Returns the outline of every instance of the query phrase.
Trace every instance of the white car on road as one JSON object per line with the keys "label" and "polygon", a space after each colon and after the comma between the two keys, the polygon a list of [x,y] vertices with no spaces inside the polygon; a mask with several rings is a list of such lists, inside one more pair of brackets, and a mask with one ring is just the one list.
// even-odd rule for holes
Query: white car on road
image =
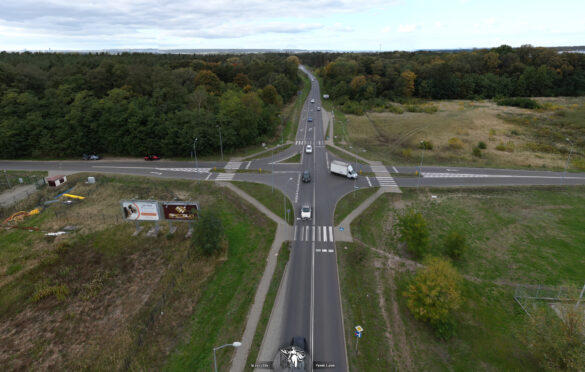
{"label": "white car on road", "polygon": [[308,205],[303,205],[301,208],[301,219],[304,220],[311,219],[312,210],[310,206]]}
{"label": "white car on road", "polygon": [[306,150],[305,150],[307,154],[313,153],[312,152],[312,146],[310,145],[306,145]]}

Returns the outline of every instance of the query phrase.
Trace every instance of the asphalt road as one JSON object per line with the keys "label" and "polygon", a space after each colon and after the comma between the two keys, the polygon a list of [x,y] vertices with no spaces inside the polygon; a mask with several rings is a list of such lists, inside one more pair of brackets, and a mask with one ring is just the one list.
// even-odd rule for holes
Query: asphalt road
{"label": "asphalt road", "polygon": [[[369,173],[376,172],[377,176],[360,176],[356,182],[328,173],[328,163],[337,158],[325,150],[322,117],[316,109],[321,103],[319,86],[315,80],[303,108],[295,141],[291,148],[274,154],[268,151],[266,157],[252,161],[210,162],[191,162],[162,160],[150,162],[139,160],[59,161],[0,161],[0,169],[13,170],[49,170],[57,173],[62,172],[114,173],[163,178],[178,178],[214,181],[243,181],[256,182],[272,185],[285,193],[293,201],[295,218],[299,218],[301,205],[308,204],[313,208],[313,219],[306,221],[295,220],[292,250],[289,265],[289,275],[285,292],[285,317],[279,338],[281,346],[288,345],[294,336],[306,337],[313,361],[331,362],[336,366],[329,371],[348,371],[344,332],[352,332],[352,324],[343,325],[336,257],[337,253],[333,238],[333,216],[336,203],[344,195],[358,188],[395,185],[402,187],[504,186],[553,185],[585,185],[585,174],[578,173],[455,167],[424,167],[420,169],[422,177],[412,177],[419,167],[387,166],[372,166],[356,163],[356,170]],[[278,163],[302,150],[301,163]],[[311,172],[312,182],[305,184],[300,181],[303,169]],[[241,173],[260,168],[271,173]],[[307,154],[304,150],[307,143],[313,146],[313,154]],[[211,172],[212,168],[225,169],[226,173]],[[307,370],[311,370],[312,363],[308,363]],[[380,177],[379,172],[389,172]],[[312,122],[306,121],[310,115]]]}

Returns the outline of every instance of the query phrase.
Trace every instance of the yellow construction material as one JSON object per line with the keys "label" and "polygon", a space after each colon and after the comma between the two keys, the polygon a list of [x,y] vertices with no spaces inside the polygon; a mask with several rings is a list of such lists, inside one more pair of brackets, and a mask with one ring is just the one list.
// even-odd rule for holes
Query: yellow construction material
{"label": "yellow construction material", "polygon": [[86,198],[85,197],[71,194],[64,194],[62,195],[70,198],[73,198],[82,200]]}

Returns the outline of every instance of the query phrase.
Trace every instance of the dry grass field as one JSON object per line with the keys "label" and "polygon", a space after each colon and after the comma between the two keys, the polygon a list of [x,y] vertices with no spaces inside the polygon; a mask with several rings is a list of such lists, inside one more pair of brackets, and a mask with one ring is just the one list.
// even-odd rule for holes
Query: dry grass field
{"label": "dry grass field", "polygon": [[[423,113],[405,112],[401,114],[386,112],[369,112],[364,116],[338,115],[336,125],[343,128],[336,130],[338,143],[368,158],[380,160],[387,164],[419,164],[421,152],[419,146],[421,140],[430,141],[433,146],[432,150],[425,150],[424,164],[495,167],[563,169],[571,146],[565,139],[569,137],[575,144],[570,168],[574,170],[585,170],[585,160],[583,150],[585,134],[585,97],[565,97],[560,98],[540,98],[536,99],[544,108],[533,110],[498,105],[491,101],[437,101],[430,103],[439,109],[434,113]],[[487,149],[481,149],[478,156],[473,154],[473,150],[480,142],[485,143]]]}

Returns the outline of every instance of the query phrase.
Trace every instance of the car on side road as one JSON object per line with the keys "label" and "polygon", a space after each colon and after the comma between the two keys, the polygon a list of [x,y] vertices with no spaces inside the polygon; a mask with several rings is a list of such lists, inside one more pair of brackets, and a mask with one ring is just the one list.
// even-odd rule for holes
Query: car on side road
{"label": "car on side road", "polygon": [[160,157],[158,155],[154,154],[149,154],[145,156],[144,159],[145,160],[149,161],[160,160]]}
{"label": "car on side road", "polygon": [[98,155],[94,154],[90,155],[86,154],[83,154],[83,160],[100,160],[101,157]]}
{"label": "car on side road", "polygon": [[301,219],[304,220],[310,220],[312,217],[312,211],[311,207],[307,204],[306,204],[301,207]]}
{"label": "car on side road", "polygon": [[309,183],[311,181],[311,177],[310,172],[309,170],[305,170],[303,173],[302,178],[302,182],[307,183]]}
{"label": "car on side road", "polygon": [[306,147],[305,151],[307,154],[311,154],[313,152],[312,147],[311,145],[306,145]]}

